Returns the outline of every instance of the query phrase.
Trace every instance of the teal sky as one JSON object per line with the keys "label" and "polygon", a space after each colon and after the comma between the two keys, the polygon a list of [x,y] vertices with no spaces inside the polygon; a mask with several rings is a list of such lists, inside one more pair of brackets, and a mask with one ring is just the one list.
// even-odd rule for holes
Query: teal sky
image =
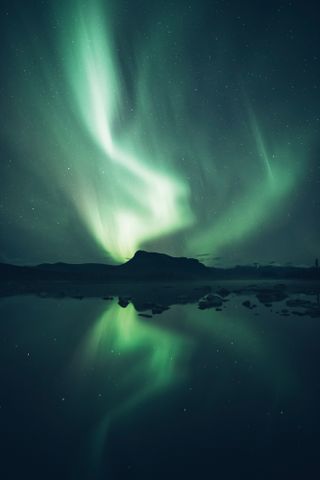
{"label": "teal sky", "polygon": [[17,263],[38,263],[46,261],[90,262],[94,261],[123,262],[140,249],[197,257],[209,264],[230,265],[237,263],[266,262],[310,264],[319,253],[320,173],[319,144],[319,36],[316,19],[308,8],[299,2],[271,1],[262,6],[253,2],[191,1],[95,1],[73,0],[59,6],[54,2],[9,2],[1,7],[2,67],[0,98],[4,121],[0,129],[1,149],[0,182],[1,261]]}

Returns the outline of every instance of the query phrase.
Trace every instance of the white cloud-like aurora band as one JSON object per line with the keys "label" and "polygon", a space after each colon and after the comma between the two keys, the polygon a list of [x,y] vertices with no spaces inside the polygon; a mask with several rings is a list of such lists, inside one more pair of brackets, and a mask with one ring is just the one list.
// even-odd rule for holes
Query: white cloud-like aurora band
{"label": "white cloud-like aurora band", "polygon": [[[264,260],[264,240],[254,243],[259,252],[247,252],[251,237],[272,233],[274,224],[285,219],[286,212],[295,215],[290,203],[295,201],[293,193],[307,170],[313,134],[304,132],[296,118],[287,128],[281,128],[286,120],[278,98],[274,99],[275,116],[265,111],[252,86],[245,81],[237,102],[221,93],[221,77],[225,82],[235,70],[228,59],[212,55],[217,67],[211,68],[203,61],[199,72],[192,72],[192,54],[186,45],[189,18],[179,22],[177,13],[162,21],[160,9],[150,11],[140,34],[133,26],[128,40],[118,45],[125,28],[125,16],[116,2],[73,0],[66,5],[53,5],[54,31],[48,44],[41,36],[30,36],[30,28],[13,34],[13,43],[20,54],[14,61],[15,73],[10,89],[16,99],[14,113],[7,121],[8,139],[16,150],[21,168],[26,168],[36,180],[33,188],[26,182],[22,185],[21,196],[14,199],[17,211],[32,201],[38,207],[18,221],[28,235],[31,244],[43,237],[43,258],[61,259],[62,247],[67,261],[103,261],[107,254],[120,263],[142,248],[178,255],[194,256],[207,252],[214,256],[222,255],[228,264],[235,249],[239,252],[239,261]],[[204,84],[202,96],[197,97],[197,82]],[[37,28],[36,19],[30,18],[30,24],[34,32]],[[250,67],[255,70],[255,59]]]}
{"label": "white cloud-like aurora band", "polygon": [[[208,215],[205,222],[199,224],[192,200],[193,192],[192,178],[194,172],[187,174],[176,168],[174,158],[177,147],[165,138],[166,132],[157,132],[152,137],[152,130],[157,130],[152,92],[147,89],[157,79],[151,80],[152,66],[148,67],[142,62],[141,71],[136,73],[135,108],[131,121],[125,120],[126,91],[117,59],[117,50],[113,40],[110,15],[106,15],[98,0],[89,4],[79,3],[69,11],[70,26],[63,45],[66,71],[82,126],[94,145],[91,162],[88,168],[88,161],[80,182],[81,195],[70,193],[81,218],[99,245],[117,261],[122,261],[131,256],[145,243],[167,235],[172,235],[184,229],[189,229],[183,253],[194,255],[203,250],[218,254],[222,247],[242,240],[255,231],[268,217],[276,205],[287,196],[295,182],[298,172],[297,162],[293,163],[289,148],[276,148],[276,154],[268,154],[259,124],[251,108],[246,108],[251,140],[247,140],[247,148],[255,152],[252,159],[257,176],[254,180],[242,178],[242,194],[236,201],[226,202],[225,193],[228,180],[219,170],[218,179],[209,176],[206,180],[215,193],[216,207],[221,213],[215,218]],[[199,171],[205,171],[214,153],[191,144],[195,135],[186,129],[185,142],[199,163]],[[156,37],[150,49],[158,50],[159,62],[165,53],[166,43]],[[168,92],[159,78],[159,96],[166,105]],[[175,115],[185,117],[184,104],[177,101]],[[92,182],[92,170],[97,170],[98,177]],[[148,58],[148,46],[144,55]],[[185,103],[189,96],[185,91]],[[167,120],[170,126],[169,112]]]}
{"label": "white cloud-like aurora band", "polygon": [[[81,10],[74,24],[75,30],[69,37],[73,39],[69,44],[69,54],[66,58],[68,76],[76,101],[83,124],[96,144],[104,153],[103,166],[100,174],[98,195],[89,183],[82,186],[81,203],[77,195],[75,204],[79,209],[81,216],[99,244],[116,260],[120,261],[132,256],[141,243],[174,232],[191,224],[193,219],[189,204],[189,187],[183,180],[177,177],[171,169],[170,173],[154,166],[143,150],[142,144],[138,145],[124,135],[117,139],[114,131],[121,112],[121,77],[118,71],[110,36],[107,31],[104,16],[97,3],[93,2],[86,10]],[[117,191],[113,191],[113,182],[118,182]],[[131,133],[134,126],[126,126]],[[101,202],[101,191],[105,198]]]}

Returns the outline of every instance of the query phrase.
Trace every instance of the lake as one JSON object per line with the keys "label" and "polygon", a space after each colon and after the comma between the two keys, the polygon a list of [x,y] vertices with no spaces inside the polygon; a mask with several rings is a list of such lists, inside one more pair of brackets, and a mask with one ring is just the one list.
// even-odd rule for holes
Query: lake
{"label": "lake", "polygon": [[[35,296],[14,296],[0,299],[0,368],[1,382],[0,401],[1,455],[0,474],[2,479],[152,479],[169,478],[222,479],[319,478],[320,386],[320,317],[299,314],[299,305],[294,314],[287,311],[287,299],[270,304],[258,302],[253,294],[239,295],[231,293],[221,309],[211,308],[200,310],[197,303],[175,304],[157,316],[140,316],[131,302],[124,309],[118,305],[118,299],[86,298],[55,298]],[[316,295],[295,294],[295,299],[318,302]],[[246,300],[252,301],[256,308],[248,308],[242,303]]]}

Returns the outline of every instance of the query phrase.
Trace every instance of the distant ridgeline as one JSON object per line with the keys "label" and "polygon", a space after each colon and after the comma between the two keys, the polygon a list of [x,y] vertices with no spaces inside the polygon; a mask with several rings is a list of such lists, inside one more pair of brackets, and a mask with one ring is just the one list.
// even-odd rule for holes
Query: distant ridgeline
{"label": "distant ridgeline", "polygon": [[69,264],[65,263],[43,264],[36,266],[18,266],[0,263],[0,281],[2,285],[11,282],[23,283],[34,282],[63,281],[74,282],[78,281],[87,283],[96,282],[153,281],[178,281],[207,280],[268,279],[320,280],[320,274],[319,263],[317,258],[313,267],[277,266],[272,265],[264,266],[236,266],[232,268],[223,268],[207,267],[194,258],[174,257],[164,254],[139,251],[129,261],[119,266],[103,264]]}

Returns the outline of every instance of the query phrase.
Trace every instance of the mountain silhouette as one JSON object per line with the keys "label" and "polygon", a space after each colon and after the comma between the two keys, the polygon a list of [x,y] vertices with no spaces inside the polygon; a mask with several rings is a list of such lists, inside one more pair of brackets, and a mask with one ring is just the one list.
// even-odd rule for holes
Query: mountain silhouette
{"label": "mountain silhouette", "polygon": [[211,272],[213,270],[205,266],[196,259],[183,257],[173,257],[166,254],[141,251],[137,251],[133,257],[126,263],[118,267],[121,271],[128,275],[136,275],[140,277],[169,277],[173,278],[182,277],[193,277],[208,276]]}
{"label": "mountain silhouette", "polygon": [[204,266],[198,259],[182,257],[174,257],[161,253],[137,251],[131,259],[122,265],[114,265],[91,263],[78,264],[58,263],[46,263],[35,266],[19,266],[0,263],[0,288],[22,284],[27,285],[56,282],[111,283],[123,282],[176,281],[215,280],[275,279],[314,280],[320,280],[320,269],[315,267],[273,266],[274,265],[260,266],[236,266],[232,268],[216,268]]}

